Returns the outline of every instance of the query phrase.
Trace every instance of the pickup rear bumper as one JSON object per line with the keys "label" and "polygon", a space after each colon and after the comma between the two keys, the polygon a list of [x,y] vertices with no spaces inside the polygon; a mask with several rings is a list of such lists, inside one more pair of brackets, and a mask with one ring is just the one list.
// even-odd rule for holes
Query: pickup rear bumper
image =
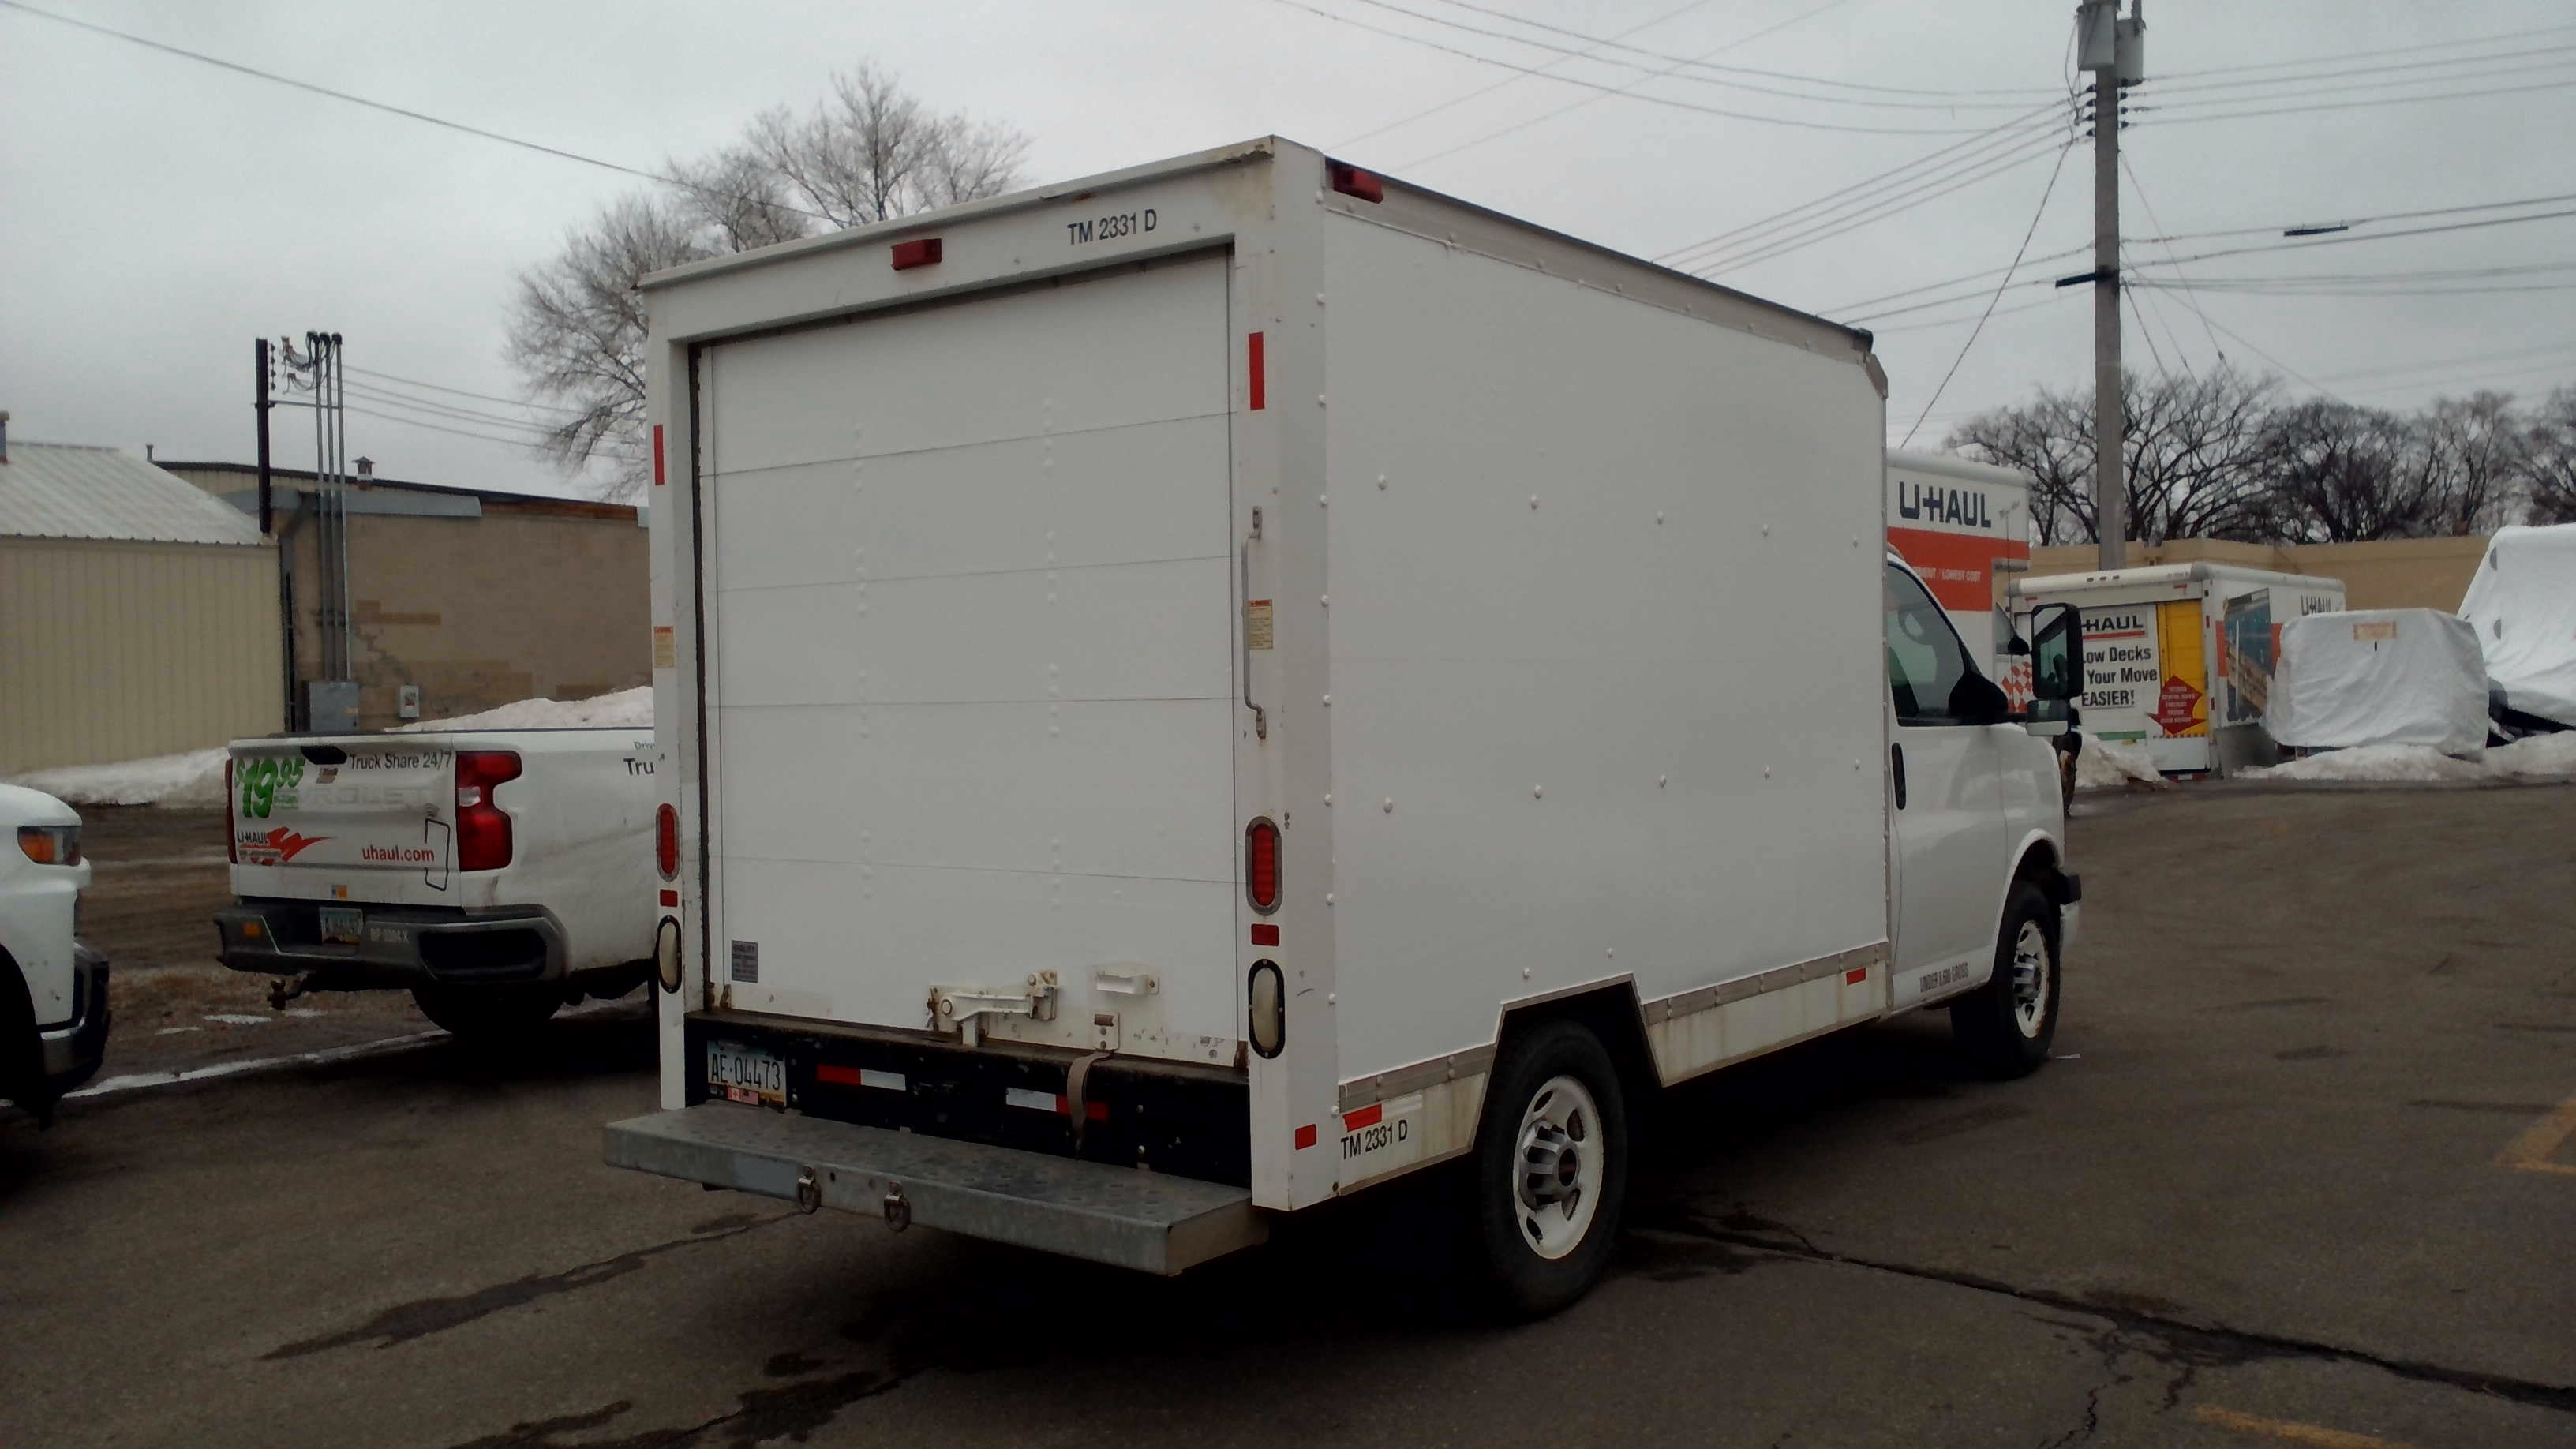
{"label": "pickup rear bumper", "polygon": [[724,1102],[710,1102],[613,1123],[605,1129],[605,1158],[612,1165],[795,1202],[809,1212],[826,1207],[884,1217],[896,1229],[917,1224],[1167,1276],[1266,1239],[1268,1226],[1246,1188],[1012,1148],[863,1126]]}
{"label": "pickup rear bumper", "polygon": [[566,973],[567,947],[561,924],[542,906],[507,907],[484,911],[351,904],[363,914],[357,945],[322,941],[321,910],[339,903],[262,898],[245,900],[215,913],[219,960],[232,969],[273,974],[315,974],[323,987],[400,987],[558,980]]}

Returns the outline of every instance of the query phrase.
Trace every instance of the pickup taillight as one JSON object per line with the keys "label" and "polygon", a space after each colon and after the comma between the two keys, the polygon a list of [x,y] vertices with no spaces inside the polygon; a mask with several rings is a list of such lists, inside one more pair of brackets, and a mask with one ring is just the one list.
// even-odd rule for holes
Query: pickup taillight
{"label": "pickup taillight", "polygon": [[506,867],[512,860],[513,839],[511,819],[492,799],[497,785],[521,776],[521,757],[512,751],[463,751],[456,756],[456,869],[465,872]]}
{"label": "pickup taillight", "polygon": [[239,864],[238,843],[238,830],[234,822],[233,813],[236,807],[234,796],[234,761],[228,757],[224,765],[224,787],[226,803],[223,816],[227,847],[228,862],[235,865]]}

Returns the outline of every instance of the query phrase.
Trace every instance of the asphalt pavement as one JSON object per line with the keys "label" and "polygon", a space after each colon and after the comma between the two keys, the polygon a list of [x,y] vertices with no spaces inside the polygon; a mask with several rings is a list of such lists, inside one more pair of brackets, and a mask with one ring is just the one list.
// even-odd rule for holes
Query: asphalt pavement
{"label": "asphalt pavement", "polygon": [[600,1164],[600,1125],[653,1105],[651,1030],[635,1004],[559,1022],[545,1053],[496,1061],[439,1039],[391,1054],[111,1093],[70,1103],[53,1132],[0,1120],[0,1444],[513,1446],[1470,1444],[1780,1446],[2318,1446],[2339,1449],[2576,1445],[2576,789],[2164,795],[2087,800],[2074,827],[2087,919],[2068,969],[2059,1061],[2015,1084],[1970,1080],[1951,1060],[1941,1019],[1906,1019],[1816,1043],[1673,1093],[1643,1160],[1613,1278],[1557,1319],[1497,1330],[1456,1312],[1440,1270],[1448,1238],[1418,1190],[1291,1222],[1272,1245],[1171,1282],[614,1171]]}

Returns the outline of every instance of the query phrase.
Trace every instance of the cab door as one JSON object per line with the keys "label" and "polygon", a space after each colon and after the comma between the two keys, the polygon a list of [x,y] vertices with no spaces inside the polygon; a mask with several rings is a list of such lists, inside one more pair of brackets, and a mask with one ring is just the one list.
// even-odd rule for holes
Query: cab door
{"label": "cab door", "polygon": [[1895,908],[1892,934],[1895,969],[1890,1006],[1903,1007],[1980,984],[1991,969],[2000,876],[2007,851],[2000,732],[2016,728],[1987,719],[1996,691],[1979,673],[1942,610],[1914,574],[1892,562],[1884,570],[1885,645],[1892,717],[1888,764],[1894,840]]}

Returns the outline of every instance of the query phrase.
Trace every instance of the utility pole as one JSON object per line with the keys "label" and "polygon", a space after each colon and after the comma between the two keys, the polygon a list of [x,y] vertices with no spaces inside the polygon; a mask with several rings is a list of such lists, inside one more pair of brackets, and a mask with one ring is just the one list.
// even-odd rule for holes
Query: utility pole
{"label": "utility pole", "polygon": [[260,530],[264,536],[273,534],[273,501],[271,467],[271,367],[270,344],[263,336],[255,341],[255,399],[257,466],[257,513]]}
{"label": "utility pole", "polygon": [[2095,161],[2095,440],[2097,455],[2094,487],[2100,569],[2125,567],[2127,527],[2124,470],[2125,425],[2119,257],[2119,160],[2120,100],[2125,86],[2143,78],[2143,0],[2131,0],[2131,13],[2125,20],[2118,15],[2119,0],[2082,0],[2077,12],[2079,63],[2094,74],[2093,113]]}

